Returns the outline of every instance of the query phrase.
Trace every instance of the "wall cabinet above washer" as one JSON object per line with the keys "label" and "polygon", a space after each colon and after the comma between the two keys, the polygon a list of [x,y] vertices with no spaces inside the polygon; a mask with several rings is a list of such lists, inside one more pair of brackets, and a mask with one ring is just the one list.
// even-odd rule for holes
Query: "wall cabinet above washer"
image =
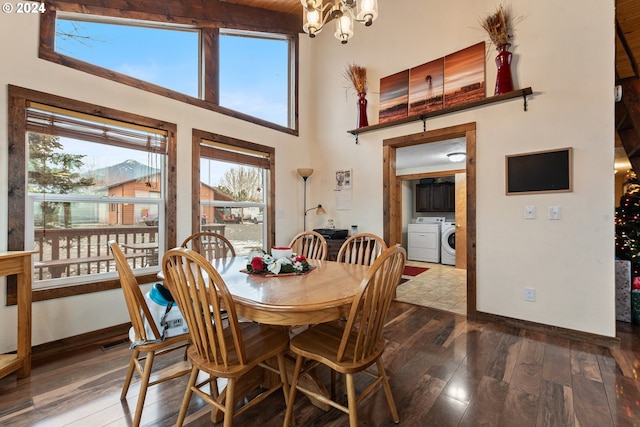
{"label": "wall cabinet above washer", "polygon": [[420,184],[416,185],[415,199],[417,212],[455,212],[455,184],[452,182],[441,182],[443,183]]}

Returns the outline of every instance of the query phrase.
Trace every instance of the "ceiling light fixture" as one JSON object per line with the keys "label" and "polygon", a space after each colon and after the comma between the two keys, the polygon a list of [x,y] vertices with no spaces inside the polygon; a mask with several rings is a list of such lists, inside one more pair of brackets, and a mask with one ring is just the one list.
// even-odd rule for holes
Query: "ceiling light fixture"
{"label": "ceiling light fixture", "polygon": [[323,0],[300,0],[303,7],[303,30],[308,34],[310,38],[314,38],[321,31],[323,27],[329,20],[334,19],[336,23],[336,30],[334,35],[342,44],[346,44],[353,35],[354,27],[353,22],[356,21],[362,23],[366,26],[370,26],[377,17],[378,11],[377,0],[333,0],[323,5]]}
{"label": "ceiling light fixture", "polygon": [[459,162],[463,161],[466,157],[466,153],[462,152],[451,152],[453,153],[448,153],[447,156],[451,162]]}

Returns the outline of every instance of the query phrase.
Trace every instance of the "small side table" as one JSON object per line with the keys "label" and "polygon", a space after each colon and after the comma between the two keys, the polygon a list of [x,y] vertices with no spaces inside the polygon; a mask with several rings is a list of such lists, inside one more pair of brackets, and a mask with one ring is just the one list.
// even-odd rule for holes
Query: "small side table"
{"label": "small side table", "polygon": [[6,252],[0,252],[0,276],[17,275],[17,354],[0,354],[0,378],[1,378],[17,370],[18,379],[29,376],[31,371],[31,313],[32,291],[32,266],[31,257],[34,251],[8,251]]}

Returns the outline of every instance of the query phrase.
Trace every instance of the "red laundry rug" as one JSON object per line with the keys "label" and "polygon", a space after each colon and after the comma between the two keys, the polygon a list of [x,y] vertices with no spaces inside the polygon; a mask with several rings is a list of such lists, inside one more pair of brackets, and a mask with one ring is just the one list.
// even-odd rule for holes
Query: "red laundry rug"
{"label": "red laundry rug", "polygon": [[412,266],[405,266],[403,271],[403,275],[410,276],[416,276],[428,270],[429,270],[429,268],[425,268]]}

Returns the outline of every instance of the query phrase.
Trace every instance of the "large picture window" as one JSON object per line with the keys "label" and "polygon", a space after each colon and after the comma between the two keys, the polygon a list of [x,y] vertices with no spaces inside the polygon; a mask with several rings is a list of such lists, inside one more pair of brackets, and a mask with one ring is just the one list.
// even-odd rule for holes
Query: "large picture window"
{"label": "large picture window", "polygon": [[[123,248],[129,263],[141,280],[154,280],[159,268],[159,257],[166,247],[175,245],[175,229],[166,221],[169,215],[175,216],[175,167],[168,167],[175,164],[175,125],[152,126],[159,121],[10,86],[10,115],[17,120],[10,129],[10,140],[17,150],[10,150],[9,163],[17,166],[9,177],[9,185],[17,190],[9,194],[9,215],[10,219],[9,250],[34,250],[33,287],[35,300],[52,298],[117,287],[118,281],[108,242],[115,239]],[[9,282],[8,301],[16,295]],[[104,115],[96,116],[94,111],[101,111]]]}
{"label": "large picture window", "polygon": [[[41,15],[41,39],[39,56],[44,59],[140,89],[291,134],[297,134],[297,50],[299,22],[291,15],[257,9],[255,14],[247,14],[247,6],[227,5],[220,8],[213,7],[203,15],[202,10],[189,2],[171,1],[143,4],[144,8],[132,2],[124,6],[111,0],[105,0],[100,6],[86,5],[80,10],[72,3],[56,2]],[[166,9],[175,13],[167,20]]]}
{"label": "large picture window", "polygon": [[242,31],[220,30],[220,105],[238,111],[284,126],[290,126],[292,121],[290,117],[291,113],[290,42],[286,37]]}
{"label": "large picture window", "polygon": [[145,24],[130,20],[110,21],[101,20],[100,17],[89,17],[78,14],[60,14],[56,19],[55,42],[55,50],[58,54],[69,56],[88,63],[195,97],[201,97],[200,88],[201,75],[200,58],[200,31],[184,26]]}
{"label": "large picture window", "polygon": [[27,248],[37,251],[34,267],[33,288],[39,289],[85,282],[92,276],[91,280],[113,276],[113,260],[105,243],[110,239],[114,239],[123,245],[132,267],[137,270],[158,266],[158,257],[164,233],[158,233],[158,227],[163,225],[164,199],[165,164],[167,141],[166,131],[132,127],[124,123],[117,123],[31,102],[27,110],[28,169],[28,191],[27,226],[33,226],[33,234],[29,233],[28,240],[33,246]]}

